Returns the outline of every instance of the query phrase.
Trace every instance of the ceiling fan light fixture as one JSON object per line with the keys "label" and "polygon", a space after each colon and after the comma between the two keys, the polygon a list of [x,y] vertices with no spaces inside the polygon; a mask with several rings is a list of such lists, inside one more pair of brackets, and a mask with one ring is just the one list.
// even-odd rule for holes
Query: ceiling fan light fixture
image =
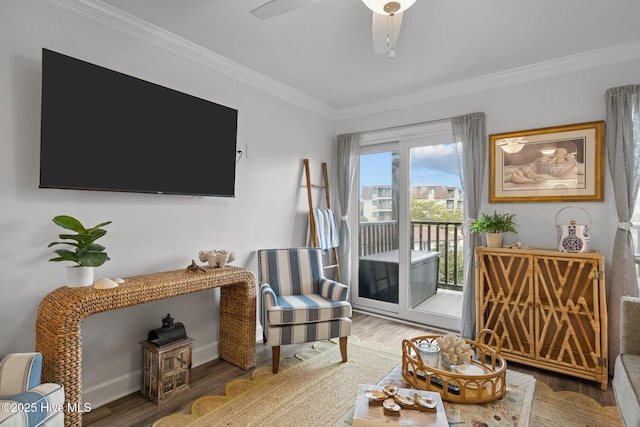
{"label": "ceiling fan light fixture", "polygon": [[375,13],[383,15],[393,15],[397,13],[402,13],[414,4],[416,0],[399,0],[395,1],[383,0],[362,0],[365,5]]}

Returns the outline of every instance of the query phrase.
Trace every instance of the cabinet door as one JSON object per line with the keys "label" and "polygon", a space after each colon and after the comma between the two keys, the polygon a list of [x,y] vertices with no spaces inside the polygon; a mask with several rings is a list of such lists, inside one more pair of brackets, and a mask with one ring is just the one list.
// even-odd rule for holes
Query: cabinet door
{"label": "cabinet door", "polygon": [[534,357],[534,325],[533,304],[534,300],[532,272],[532,256],[527,254],[478,250],[478,267],[479,271],[477,283],[478,319],[478,330],[487,328],[493,330],[499,337],[503,353],[530,358]]}
{"label": "cabinet door", "polygon": [[565,256],[536,256],[535,261],[535,287],[537,302],[536,318],[537,326],[537,358],[554,364],[591,372],[600,372],[602,368],[602,356],[600,328],[599,308],[599,259]]}

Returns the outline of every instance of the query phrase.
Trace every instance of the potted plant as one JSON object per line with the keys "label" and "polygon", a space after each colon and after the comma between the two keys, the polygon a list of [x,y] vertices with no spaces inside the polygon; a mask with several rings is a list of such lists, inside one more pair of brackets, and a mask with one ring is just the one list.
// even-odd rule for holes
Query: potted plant
{"label": "potted plant", "polygon": [[48,261],[57,262],[68,261],[76,264],[67,268],[67,286],[73,287],[84,286],[88,286],[93,283],[94,271],[94,267],[100,266],[110,259],[105,251],[105,247],[94,242],[98,239],[102,237],[108,232],[102,228],[111,223],[111,221],[104,222],[90,228],[84,227],[80,221],[70,216],[64,215],[53,217],[52,221],[57,225],[67,230],[75,232],[75,234],[61,234],[57,237],[66,241],[59,241],[51,242],[48,247],[61,244],[70,246],[70,249],[60,249],[53,251],[58,255]]}
{"label": "potted plant", "polygon": [[494,213],[490,215],[482,213],[480,218],[474,222],[470,228],[472,232],[485,232],[488,247],[502,247],[503,233],[510,232],[517,233],[514,226],[518,224],[514,223],[515,214],[503,213],[497,213],[494,209]]}

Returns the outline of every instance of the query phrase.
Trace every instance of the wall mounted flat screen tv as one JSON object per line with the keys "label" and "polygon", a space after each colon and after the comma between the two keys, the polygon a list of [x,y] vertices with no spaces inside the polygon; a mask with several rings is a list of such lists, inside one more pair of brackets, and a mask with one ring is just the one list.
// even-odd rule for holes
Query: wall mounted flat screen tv
{"label": "wall mounted flat screen tv", "polygon": [[237,110],[67,56],[43,48],[40,177],[40,188],[75,189],[233,197],[235,190]]}

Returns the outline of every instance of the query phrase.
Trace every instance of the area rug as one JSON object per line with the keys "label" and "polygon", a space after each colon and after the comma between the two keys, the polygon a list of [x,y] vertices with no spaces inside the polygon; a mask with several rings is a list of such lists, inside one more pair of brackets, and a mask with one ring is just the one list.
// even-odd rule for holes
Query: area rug
{"label": "area rug", "polygon": [[282,427],[303,425],[316,426],[330,425],[346,413],[354,404],[359,384],[376,383],[398,364],[401,354],[378,346],[358,342],[357,337],[350,337],[348,347],[348,362],[342,364],[338,345],[331,341],[317,342],[311,350],[297,353],[295,358],[282,358],[280,373],[273,375],[270,366],[254,369],[252,380],[234,380],[225,389],[226,396],[209,396],[198,399],[192,405],[191,414],[173,414],[154,423],[154,427],[207,426],[278,426]]}
{"label": "area rug", "polygon": [[[337,343],[329,341],[315,343],[312,349],[297,353],[295,358],[282,358],[280,371],[277,375],[271,374],[271,366],[260,367],[253,371],[251,380],[234,380],[225,387],[225,396],[207,396],[196,400],[192,405],[190,414],[174,414],[154,422],[154,427],[211,426],[298,426],[302,425],[343,427],[350,425],[352,411],[359,384],[376,384],[397,368],[401,353],[382,346],[360,342],[356,337],[349,337],[349,362],[340,364],[340,355]],[[580,393],[568,392],[555,392],[544,383],[537,380],[528,425],[533,427],[566,426],[623,426],[616,407],[602,407],[598,402]],[[455,426],[475,426],[522,425],[521,420],[504,418],[485,424],[455,422]],[[454,408],[448,408],[447,416],[453,415]]]}

